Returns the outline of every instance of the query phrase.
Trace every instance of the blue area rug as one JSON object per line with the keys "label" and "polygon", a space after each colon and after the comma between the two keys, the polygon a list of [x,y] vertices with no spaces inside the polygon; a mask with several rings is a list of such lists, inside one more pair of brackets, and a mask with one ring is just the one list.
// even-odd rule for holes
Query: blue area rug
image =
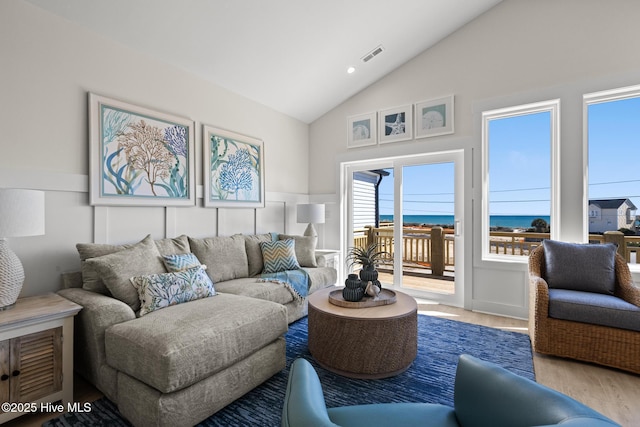
{"label": "blue area rug", "polygon": [[[326,401],[328,407],[357,404],[399,402],[425,402],[453,405],[453,388],[458,356],[463,353],[496,363],[524,377],[535,380],[530,341],[528,335],[422,315],[418,315],[418,351],[417,358],[409,369],[400,375],[391,378],[378,380],[360,380],[350,379],[334,374],[319,367],[308,352],[307,343],[307,317],[290,325],[287,335],[287,367],[260,386],[201,423],[201,427],[224,426],[279,426],[281,421],[281,411],[287,382],[289,366],[296,357],[303,357],[309,360],[317,370],[322,383]],[[66,414],[45,423],[42,427],[99,426],[130,426],[121,417],[112,403],[104,398],[93,403],[92,412]]]}

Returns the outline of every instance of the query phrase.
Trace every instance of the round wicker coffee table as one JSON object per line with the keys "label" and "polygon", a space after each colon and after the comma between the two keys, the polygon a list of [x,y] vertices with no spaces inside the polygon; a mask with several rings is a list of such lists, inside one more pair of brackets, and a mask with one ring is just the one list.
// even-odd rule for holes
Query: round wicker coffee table
{"label": "round wicker coffee table", "polygon": [[335,373],[348,377],[373,379],[391,377],[404,371],[411,365],[417,354],[417,303],[413,298],[395,290],[397,301],[393,304],[363,308],[350,308],[338,306],[329,302],[329,293],[339,288],[333,287],[315,292],[309,296],[308,333],[308,346],[311,354],[321,366]]}

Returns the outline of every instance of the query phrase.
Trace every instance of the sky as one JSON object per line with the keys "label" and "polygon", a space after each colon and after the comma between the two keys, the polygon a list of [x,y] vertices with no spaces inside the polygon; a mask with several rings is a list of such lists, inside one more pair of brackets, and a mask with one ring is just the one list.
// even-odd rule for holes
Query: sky
{"label": "sky", "polygon": [[[550,187],[551,183],[550,154],[551,117],[549,111],[492,120],[489,125],[490,147],[489,167],[490,177],[490,215],[550,215]],[[589,124],[589,198],[630,198],[640,211],[640,170],[626,159],[634,158],[640,147],[640,97],[590,105],[588,110]],[[453,215],[453,163],[404,167],[404,215]],[[383,178],[380,188],[380,214],[393,215],[393,169],[391,175]]]}

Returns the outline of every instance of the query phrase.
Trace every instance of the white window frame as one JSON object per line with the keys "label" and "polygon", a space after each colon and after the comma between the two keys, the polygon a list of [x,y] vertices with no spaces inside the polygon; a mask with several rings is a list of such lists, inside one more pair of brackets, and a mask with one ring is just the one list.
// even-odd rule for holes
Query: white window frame
{"label": "white window frame", "polygon": [[[640,85],[634,85],[615,89],[591,93],[583,95],[583,194],[584,194],[583,209],[583,218],[587,218],[587,214],[589,207],[589,176],[588,169],[589,137],[588,133],[589,125],[588,110],[590,105],[640,97]],[[589,220],[583,220],[583,241],[588,243],[589,229]],[[633,264],[629,264],[632,271],[636,272],[640,271],[640,266]]]}
{"label": "white window frame", "polygon": [[494,261],[524,263],[528,263],[528,257],[515,255],[495,254],[490,253],[490,240],[489,190],[489,122],[493,120],[545,112],[550,112],[551,142],[550,152],[551,160],[550,223],[550,235],[552,239],[557,239],[559,235],[560,207],[560,99],[545,101],[486,111],[482,112],[482,222],[482,259],[488,261]]}

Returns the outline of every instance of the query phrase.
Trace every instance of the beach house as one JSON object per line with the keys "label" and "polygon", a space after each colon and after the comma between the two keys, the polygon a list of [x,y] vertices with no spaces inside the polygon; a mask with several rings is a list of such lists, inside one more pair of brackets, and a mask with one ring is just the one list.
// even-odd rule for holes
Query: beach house
{"label": "beach house", "polygon": [[602,233],[608,231],[614,231],[624,229],[635,230],[636,212],[636,207],[628,198],[623,199],[599,199],[589,200],[589,233]]}
{"label": "beach house", "polygon": [[[538,245],[543,237],[491,234],[489,201],[499,202],[505,214],[518,213],[531,199],[546,204],[550,240],[589,243],[589,233],[633,227],[635,192],[590,195],[589,160],[610,158],[589,155],[589,123],[597,106],[618,105],[626,120],[609,120],[610,136],[622,128],[637,136],[638,110],[625,110],[627,102],[640,99],[640,2],[635,0],[242,0],[157,0],[1,0],[0,13],[0,187],[43,191],[45,234],[11,237],[8,244],[25,267],[21,298],[55,294],[63,288],[62,275],[83,269],[76,244],[129,245],[149,236],[156,240],[186,235],[196,239],[270,234],[301,236],[310,221],[298,222],[297,205],[324,205],[324,215],[316,217],[317,249],[333,255],[338,285],[344,284],[351,270],[344,261],[357,227],[376,220],[376,187],[381,171],[392,171],[394,197],[390,198],[395,218],[402,218],[414,170],[439,172],[421,183],[438,202],[450,203],[454,229],[441,237],[454,252],[455,278],[449,278],[447,292],[416,290],[411,272],[402,269],[402,226],[393,227],[387,240],[396,247],[384,287],[416,298],[420,313],[439,313],[450,318],[527,332],[529,312],[528,252],[495,251],[495,239],[514,244]],[[640,419],[640,377],[612,369],[535,356],[537,380],[569,393],[621,423],[631,425]],[[130,138],[116,126],[122,112],[167,127],[162,135],[146,128],[159,153],[144,162]],[[541,119],[535,129],[513,126],[524,137],[534,133],[546,136],[522,156],[518,139],[499,147],[492,138],[493,125],[531,116]],[[616,158],[603,169],[617,172],[613,180],[640,182],[640,173],[633,166],[634,138],[608,139]],[[494,158],[510,168],[499,177],[489,163]],[[516,178],[528,178],[527,191],[507,184]],[[118,142],[108,147],[101,145],[110,128]],[[640,283],[640,265],[630,263],[631,275]],[[417,230],[408,246],[422,241]],[[107,126],[105,104],[115,127]],[[492,157],[497,146],[502,157]]]}

